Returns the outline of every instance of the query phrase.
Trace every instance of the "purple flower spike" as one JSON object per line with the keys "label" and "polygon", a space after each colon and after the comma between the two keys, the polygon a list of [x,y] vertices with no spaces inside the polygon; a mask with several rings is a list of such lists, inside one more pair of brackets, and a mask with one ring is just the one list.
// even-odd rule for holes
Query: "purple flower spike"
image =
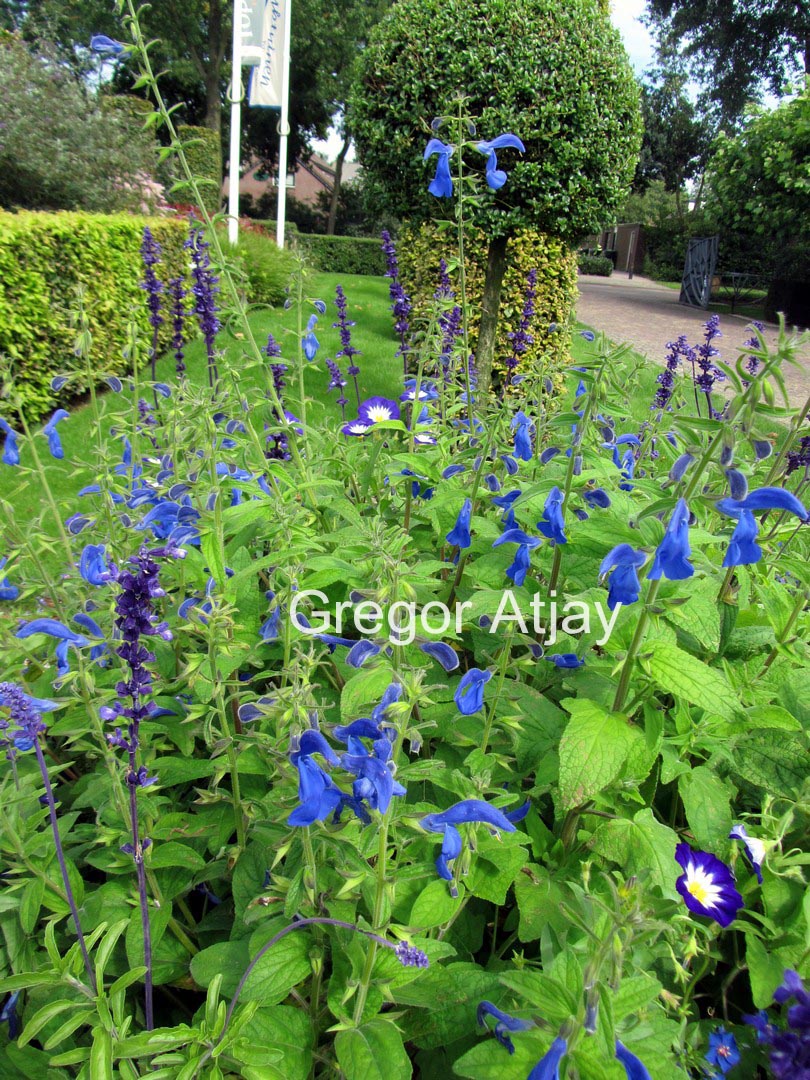
{"label": "purple flower spike", "polygon": [[685,872],[676,880],[676,887],[690,912],[714,919],[723,928],[728,927],[744,904],[743,899],[735,887],[735,879],[729,867],[710,853],[695,851],[682,842],[676,848],[675,859]]}

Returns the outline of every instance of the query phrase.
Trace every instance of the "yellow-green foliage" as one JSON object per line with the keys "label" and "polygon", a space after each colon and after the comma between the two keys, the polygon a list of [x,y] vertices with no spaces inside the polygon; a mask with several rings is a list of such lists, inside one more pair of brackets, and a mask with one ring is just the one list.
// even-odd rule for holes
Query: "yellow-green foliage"
{"label": "yellow-green foliage", "polygon": [[[219,211],[222,201],[221,189],[222,183],[222,159],[220,135],[212,129],[181,124],[176,131],[183,144],[185,156],[192,174],[196,178],[204,182],[200,184],[200,194],[208,212],[213,215]],[[193,202],[193,194],[185,182],[178,182],[172,193],[173,199],[182,202]]]}
{"label": "yellow-green foliage", "polygon": [[[560,240],[528,229],[520,229],[510,242],[507,251],[507,267],[503,282],[499,315],[498,342],[493,373],[496,378],[504,372],[506,362],[511,354],[511,343],[508,334],[518,329],[524,305],[527,274],[533,269],[537,270],[535,314],[528,331],[535,340],[521,359],[518,370],[541,369],[552,377],[569,363],[568,335],[562,332],[572,318],[576,295],[577,265],[575,253]],[[458,259],[454,233],[440,231],[435,224],[425,223],[417,228],[409,227],[402,231],[397,242],[397,253],[402,283],[414,306],[414,322],[425,323],[432,296],[439,283],[439,264],[443,256],[450,266],[450,277],[458,296],[458,274],[453,265]],[[487,253],[484,234],[474,233],[466,240],[466,284],[472,351],[476,346]],[[560,332],[548,333],[551,325],[559,326]]]}
{"label": "yellow-green foliage", "polygon": [[[83,288],[85,309],[93,339],[92,354],[94,371],[120,375],[128,371],[123,352],[127,339],[127,324],[135,313],[146,355],[152,336],[143,290],[138,286],[144,275],[139,253],[144,225],[148,225],[163,251],[162,261],[155,269],[161,281],[184,274],[188,258],[182,247],[187,235],[187,223],[176,219],[148,218],[128,214],[102,215],[78,212],[42,213],[38,212],[0,213],[0,365],[12,371],[15,387],[31,419],[44,415],[57,403],[49,382],[55,374],[77,370],[83,375],[71,383],[72,392],[87,390],[83,361],[75,356],[76,329],[70,323],[77,304],[77,285]],[[172,329],[166,323],[161,329],[160,347],[167,347]]]}

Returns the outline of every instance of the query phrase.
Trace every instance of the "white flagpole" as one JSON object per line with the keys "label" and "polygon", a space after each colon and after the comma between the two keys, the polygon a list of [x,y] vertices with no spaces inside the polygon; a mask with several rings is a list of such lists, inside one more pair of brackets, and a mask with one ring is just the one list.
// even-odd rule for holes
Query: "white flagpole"
{"label": "white flagpole", "polygon": [[239,196],[241,132],[241,102],[242,94],[241,61],[242,27],[241,21],[242,7],[242,0],[234,0],[231,91],[230,161],[229,166],[228,211],[228,234],[231,245],[236,245],[238,237]]}
{"label": "white flagpole", "polygon": [[276,241],[279,248],[284,248],[286,205],[287,148],[289,129],[289,82],[292,0],[286,0],[286,7],[283,39],[282,70],[281,111],[279,126],[278,189],[278,200]]}

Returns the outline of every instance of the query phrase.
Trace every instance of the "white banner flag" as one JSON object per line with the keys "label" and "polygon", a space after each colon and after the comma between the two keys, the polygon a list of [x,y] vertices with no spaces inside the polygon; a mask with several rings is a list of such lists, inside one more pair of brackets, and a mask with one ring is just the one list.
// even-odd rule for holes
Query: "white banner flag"
{"label": "white banner flag", "polygon": [[280,108],[282,101],[282,80],[284,64],[283,47],[285,36],[285,21],[289,17],[287,0],[266,0],[264,15],[261,47],[262,56],[258,66],[251,73],[249,105]]}
{"label": "white banner flag", "polygon": [[241,24],[241,63],[245,66],[254,66],[259,64],[263,55],[262,44],[265,7],[265,0],[237,0]]}

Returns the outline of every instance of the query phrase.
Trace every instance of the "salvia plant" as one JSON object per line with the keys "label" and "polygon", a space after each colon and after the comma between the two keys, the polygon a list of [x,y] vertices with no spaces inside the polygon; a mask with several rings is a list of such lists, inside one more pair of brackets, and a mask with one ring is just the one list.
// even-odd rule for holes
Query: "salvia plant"
{"label": "salvia plant", "polygon": [[[564,385],[520,365],[535,326],[531,274],[502,394],[477,394],[464,287],[464,205],[504,186],[519,134],[476,131],[462,108],[434,126],[424,155],[439,165],[425,180],[438,199],[454,198],[459,294],[440,265],[429,327],[412,336],[392,238],[384,237],[395,329],[391,360],[400,388],[391,396],[362,397],[363,329],[350,318],[346,294],[311,299],[299,273],[288,290],[297,330],[257,340],[208,214],[190,226],[188,280],[162,281],[159,249],[145,233],[143,284],[152,327],[171,322],[176,381],[155,382],[155,343],[130,335],[131,384],[112,377],[109,410],[90,392],[94,434],[83,462],[66,460],[59,434],[67,409],[33,431],[9,388],[3,407],[0,728],[3,749],[1,1055],[3,1076],[274,1078],[439,1076],[598,1080],[810,1076],[810,907],[806,901],[808,810],[808,410],[787,402],[782,374],[803,343],[783,328],[771,349],[756,326],[740,357],[723,359],[714,317],[702,342],[673,341],[643,423],[628,410],[626,357],[587,331],[588,358]],[[156,100],[155,120],[197,194],[130,2],[122,7],[128,42],[97,39],[95,46],[129,59]],[[94,471],[74,506],[64,507],[49,460]],[[324,419],[307,407],[303,373],[315,368],[338,397]],[[206,347],[207,386],[188,379],[183,355],[195,321]],[[42,516],[32,523],[15,514],[15,496],[34,478],[45,492]],[[99,380],[79,302],[75,340],[92,388]],[[225,352],[222,327],[238,328],[239,358]],[[245,372],[259,376],[262,392],[243,391]]]}

